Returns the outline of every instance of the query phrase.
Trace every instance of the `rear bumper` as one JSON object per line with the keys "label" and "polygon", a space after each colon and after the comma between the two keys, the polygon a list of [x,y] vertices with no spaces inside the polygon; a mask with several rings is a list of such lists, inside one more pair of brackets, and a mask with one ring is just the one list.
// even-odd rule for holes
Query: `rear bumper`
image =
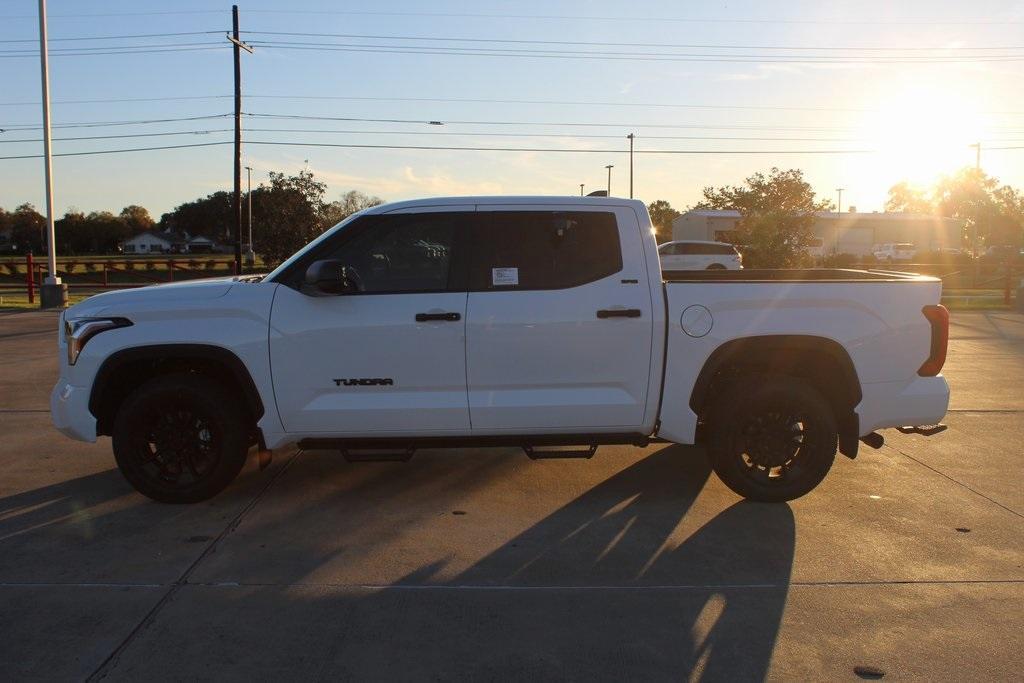
{"label": "rear bumper", "polygon": [[918,377],[909,382],[887,382],[866,384],[862,386],[863,397],[856,410],[859,420],[859,435],[863,436],[877,429],[902,426],[931,425],[940,422],[946,413],[949,401],[949,387],[942,375],[934,377]]}
{"label": "rear bumper", "polygon": [[97,441],[96,430],[96,420],[89,410],[89,388],[70,385],[65,379],[61,378],[53,389],[50,399],[50,406],[51,418],[55,427],[62,433],[71,438],[82,441],[93,442]]}

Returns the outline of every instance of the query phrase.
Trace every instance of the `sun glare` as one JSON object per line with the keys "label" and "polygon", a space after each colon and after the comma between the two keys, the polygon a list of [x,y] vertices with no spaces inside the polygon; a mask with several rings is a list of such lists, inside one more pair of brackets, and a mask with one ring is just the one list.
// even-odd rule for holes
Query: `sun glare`
{"label": "sun glare", "polygon": [[954,89],[942,90],[921,88],[901,94],[897,99],[888,101],[867,117],[863,131],[866,142],[879,151],[876,161],[879,171],[896,176],[916,184],[928,184],[941,174],[952,172],[970,162],[972,156],[969,146],[978,140],[983,133],[981,118],[966,102],[957,97]]}

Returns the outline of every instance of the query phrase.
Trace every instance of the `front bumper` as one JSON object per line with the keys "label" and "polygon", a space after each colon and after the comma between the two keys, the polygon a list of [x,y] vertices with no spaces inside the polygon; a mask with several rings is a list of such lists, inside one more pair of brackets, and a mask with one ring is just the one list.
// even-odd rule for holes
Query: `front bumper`
{"label": "front bumper", "polygon": [[947,412],[949,400],[949,387],[942,375],[934,377],[918,377],[909,382],[891,382],[867,383],[862,386],[863,397],[856,409],[859,420],[859,435],[863,436],[881,428],[905,426],[933,425],[939,423]]}
{"label": "front bumper", "polygon": [[50,408],[51,416],[54,426],[62,433],[71,438],[82,441],[93,442],[97,441],[96,426],[96,419],[90,411],[88,405],[90,392],[88,387],[73,386],[61,376],[53,390],[50,399]]}

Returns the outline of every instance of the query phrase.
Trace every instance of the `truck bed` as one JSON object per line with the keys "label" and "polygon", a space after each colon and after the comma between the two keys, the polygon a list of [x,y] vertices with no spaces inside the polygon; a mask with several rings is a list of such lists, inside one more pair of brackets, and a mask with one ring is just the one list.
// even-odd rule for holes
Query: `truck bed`
{"label": "truck bed", "polygon": [[939,281],[936,277],[895,271],[817,268],[804,269],[755,269],[727,270],[723,269],[682,271],[662,271],[662,278],[666,283],[683,282],[801,282],[807,281],[820,282],[886,282],[909,281]]}

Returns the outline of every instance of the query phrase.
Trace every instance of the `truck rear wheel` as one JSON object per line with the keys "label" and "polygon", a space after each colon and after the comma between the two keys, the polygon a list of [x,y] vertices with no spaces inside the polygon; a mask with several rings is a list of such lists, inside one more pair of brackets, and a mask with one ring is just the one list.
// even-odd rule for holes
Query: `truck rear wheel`
{"label": "truck rear wheel", "polygon": [[143,384],[126,399],[118,411],[112,432],[115,459],[122,473],[137,491],[154,500],[166,503],[191,503],[208,499],[220,492],[236,477],[246,460],[250,431],[244,411],[221,385],[205,377],[184,373],[158,377]]}
{"label": "truck rear wheel", "polygon": [[835,417],[828,403],[820,393],[803,381],[786,377],[756,376],[731,383],[721,394],[709,413],[709,435],[707,448],[714,471],[731,490],[748,499],[765,502],[781,502],[795,499],[813,490],[826,476],[834,461],[838,437]]}

